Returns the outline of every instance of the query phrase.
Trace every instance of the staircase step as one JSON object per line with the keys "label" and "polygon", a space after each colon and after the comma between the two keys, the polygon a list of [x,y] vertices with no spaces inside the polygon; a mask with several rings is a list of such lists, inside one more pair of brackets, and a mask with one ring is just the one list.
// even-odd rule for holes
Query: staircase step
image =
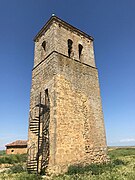
{"label": "staircase step", "polygon": [[31,161],[26,164],[36,164],[37,163],[36,159],[35,161]]}
{"label": "staircase step", "polygon": [[30,129],[33,129],[38,130],[38,128],[33,126],[34,127],[30,127]]}
{"label": "staircase step", "polygon": [[37,170],[38,169],[34,169],[30,168],[32,169],[28,168],[26,169],[30,172],[36,172]]}
{"label": "staircase step", "polygon": [[39,116],[37,116],[32,120],[39,120]]}
{"label": "staircase step", "polygon": [[33,122],[38,123],[39,121],[39,119],[33,119],[29,122],[32,123]]}
{"label": "staircase step", "polygon": [[35,125],[30,125],[30,128],[37,128],[37,129],[39,128]]}
{"label": "staircase step", "polygon": [[38,169],[36,168],[27,168],[28,171],[36,171]]}
{"label": "staircase step", "polygon": [[38,127],[38,124],[32,123],[34,124],[30,124],[30,126],[33,126]]}
{"label": "staircase step", "polygon": [[38,123],[37,122],[33,122],[29,124],[32,125],[38,126]]}
{"label": "staircase step", "polygon": [[32,132],[39,133],[36,129],[30,129]]}
{"label": "staircase step", "polygon": [[39,134],[37,130],[33,130],[31,129],[32,132],[35,133]]}
{"label": "staircase step", "polygon": [[27,168],[28,171],[36,171],[38,169],[34,168]]}
{"label": "staircase step", "polygon": [[36,107],[40,107],[39,106],[43,108],[46,106],[43,104],[37,104]]}
{"label": "staircase step", "polygon": [[27,169],[36,169],[38,167],[36,166],[27,166]]}
{"label": "staircase step", "polygon": [[38,124],[32,123],[34,124],[30,124],[30,126],[34,126],[38,128]]}
{"label": "staircase step", "polygon": [[34,168],[35,167],[36,169],[37,165],[33,165],[29,164],[26,166],[29,168]]}
{"label": "staircase step", "polygon": [[38,164],[36,163],[29,163],[26,165],[31,166],[31,165],[35,166]]}
{"label": "staircase step", "polygon": [[32,125],[38,126],[38,125],[37,121],[36,123],[34,122],[29,124]]}
{"label": "staircase step", "polygon": [[30,126],[30,128],[33,128],[38,129],[36,126]]}
{"label": "staircase step", "polygon": [[39,119],[39,116],[34,117],[37,119]]}

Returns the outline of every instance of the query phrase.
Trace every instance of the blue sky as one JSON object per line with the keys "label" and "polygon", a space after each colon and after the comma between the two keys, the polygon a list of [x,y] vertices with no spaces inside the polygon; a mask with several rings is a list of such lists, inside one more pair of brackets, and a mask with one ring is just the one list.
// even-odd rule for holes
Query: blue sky
{"label": "blue sky", "polygon": [[99,71],[99,75],[103,108],[106,131],[108,145],[135,145],[135,1],[133,0],[81,0],[70,0],[66,1],[60,0],[11,0],[0,0],[0,102],[0,149],[3,149],[5,144],[18,139],[27,139],[28,125],[28,119],[31,79],[31,72],[33,65],[33,61],[34,47],[33,38],[50,17],[53,12],[59,17],[94,37],[96,64]]}

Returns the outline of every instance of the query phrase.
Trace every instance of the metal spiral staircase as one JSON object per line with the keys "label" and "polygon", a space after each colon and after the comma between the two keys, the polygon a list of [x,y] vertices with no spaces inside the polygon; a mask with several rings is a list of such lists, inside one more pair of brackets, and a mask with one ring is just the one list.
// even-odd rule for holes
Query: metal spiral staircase
{"label": "metal spiral staircase", "polygon": [[32,109],[30,113],[29,128],[30,132],[35,136],[33,144],[29,147],[28,152],[27,168],[28,172],[32,173],[36,173],[45,174],[49,159],[49,130],[50,112],[50,105],[48,93],[48,90],[45,90],[44,99],[44,103],[41,103],[42,99],[41,98],[41,94],[40,92],[39,99],[39,103]]}

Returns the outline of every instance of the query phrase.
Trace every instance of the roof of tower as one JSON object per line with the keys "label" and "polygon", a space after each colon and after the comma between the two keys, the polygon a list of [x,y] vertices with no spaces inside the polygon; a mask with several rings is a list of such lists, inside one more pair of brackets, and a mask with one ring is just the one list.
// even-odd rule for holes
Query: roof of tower
{"label": "roof of tower", "polygon": [[49,28],[51,24],[55,21],[56,21],[64,26],[65,26],[74,31],[84,36],[93,41],[95,39],[93,37],[89,35],[75,27],[71,25],[63,20],[59,18],[53,14],[49,20],[47,22],[41,29],[38,33],[34,38],[34,41],[36,41],[36,39],[40,37],[46,30],[47,32],[48,26]]}

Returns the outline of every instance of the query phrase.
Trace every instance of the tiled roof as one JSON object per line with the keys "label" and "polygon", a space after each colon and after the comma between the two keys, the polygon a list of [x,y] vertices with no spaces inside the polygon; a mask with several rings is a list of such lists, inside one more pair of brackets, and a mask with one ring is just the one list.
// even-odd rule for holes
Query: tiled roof
{"label": "tiled roof", "polygon": [[27,140],[17,140],[13,142],[6,145],[5,144],[6,147],[13,146],[27,146]]}

